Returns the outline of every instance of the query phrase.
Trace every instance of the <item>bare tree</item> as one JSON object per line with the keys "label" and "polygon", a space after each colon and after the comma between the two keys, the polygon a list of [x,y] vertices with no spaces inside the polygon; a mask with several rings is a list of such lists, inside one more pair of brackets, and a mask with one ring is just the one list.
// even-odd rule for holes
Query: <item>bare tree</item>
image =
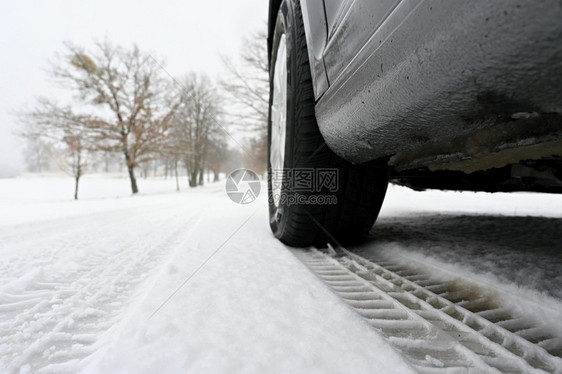
{"label": "bare tree", "polygon": [[[52,74],[61,84],[77,93],[77,103],[72,107],[61,107],[45,99],[40,100],[34,109],[23,114],[28,118],[46,124],[65,123],[88,138],[88,143],[96,150],[122,153],[127,168],[133,193],[139,192],[134,170],[139,165],[152,159],[162,143],[170,120],[176,107],[173,103],[173,99],[168,96],[169,88],[161,76],[161,66],[151,55],[140,51],[138,47],[124,48],[106,41],[96,43],[94,49],[89,51],[69,43],[65,43],[65,52],[57,57],[52,66]],[[76,106],[89,114],[79,114],[74,111]]]}
{"label": "bare tree", "polygon": [[19,130],[17,134],[27,139],[35,139],[37,143],[49,144],[51,157],[57,160],[59,166],[62,170],[71,174],[75,180],[75,187],[74,198],[78,200],[78,188],[80,179],[85,172],[90,160],[92,147],[88,145],[88,138],[87,129],[82,126],[84,122],[88,121],[88,117],[74,115],[70,109],[66,108],[60,108],[45,100],[38,100],[35,109],[28,111],[19,114],[23,126]]}
{"label": "bare tree", "polygon": [[269,97],[269,72],[267,54],[267,39],[265,31],[260,31],[254,33],[244,40],[243,47],[238,60],[234,60],[223,56],[222,61],[228,73],[220,83],[231,101],[235,105],[234,110],[230,115],[232,120],[248,129],[249,124],[251,129],[266,132],[267,128]]}
{"label": "bare tree", "polygon": [[203,178],[207,156],[214,133],[221,130],[218,123],[220,100],[218,93],[207,77],[192,74],[185,77],[182,81],[181,87],[178,88],[180,100],[174,116],[169,134],[169,147],[177,157],[181,158],[186,169],[190,188],[203,184]]}
{"label": "bare tree", "polygon": [[261,133],[255,136],[246,139],[243,143],[244,149],[248,149],[252,150],[252,154],[244,153],[242,155],[242,159],[245,166],[258,174],[264,174],[267,170],[267,133]]}
{"label": "bare tree", "polygon": [[223,171],[223,167],[228,157],[228,146],[225,139],[224,132],[218,131],[212,135],[208,145],[207,154],[207,162],[206,160],[207,169],[213,173],[213,181],[215,182],[219,181],[220,176],[220,172]]}
{"label": "bare tree", "polygon": [[246,164],[257,172],[266,169],[266,157],[263,153],[267,146],[267,133],[269,98],[269,72],[267,54],[267,36],[265,31],[257,31],[244,40],[244,46],[237,61],[223,57],[223,63],[227,71],[227,75],[221,82],[221,86],[225,91],[231,104],[228,121],[244,131],[251,139],[251,149],[256,153],[251,157],[244,157],[252,165]]}
{"label": "bare tree", "polygon": [[60,152],[61,168],[72,175],[75,181],[74,199],[78,201],[78,194],[80,178],[84,175],[89,165],[91,154],[87,146],[82,138],[81,134],[68,134],[63,137],[63,143],[65,146]]}
{"label": "bare tree", "polygon": [[41,173],[46,170],[49,166],[53,156],[53,145],[41,137],[40,137],[35,134],[32,136],[24,136],[25,140],[24,158],[28,171]]}
{"label": "bare tree", "polygon": [[160,148],[159,156],[163,161],[166,168],[165,173],[166,179],[170,170],[173,174],[176,182],[176,190],[179,191],[180,189],[179,176],[178,167],[182,158],[184,153],[188,151],[184,140],[180,136],[181,132],[180,131],[181,126],[174,118],[171,122],[164,144]]}

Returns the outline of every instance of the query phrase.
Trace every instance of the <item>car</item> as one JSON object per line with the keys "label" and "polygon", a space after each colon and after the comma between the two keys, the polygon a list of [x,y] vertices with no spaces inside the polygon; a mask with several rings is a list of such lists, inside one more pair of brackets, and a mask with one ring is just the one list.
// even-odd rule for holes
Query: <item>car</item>
{"label": "car", "polygon": [[268,183],[270,227],[275,236],[287,245],[301,247],[332,242],[342,245],[359,242],[369,233],[381,208],[389,181],[416,189],[447,189],[477,191],[530,191],[562,193],[562,3],[558,0],[470,0],[269,0],[268,53],[270,72],[270,104],[268,130]]}

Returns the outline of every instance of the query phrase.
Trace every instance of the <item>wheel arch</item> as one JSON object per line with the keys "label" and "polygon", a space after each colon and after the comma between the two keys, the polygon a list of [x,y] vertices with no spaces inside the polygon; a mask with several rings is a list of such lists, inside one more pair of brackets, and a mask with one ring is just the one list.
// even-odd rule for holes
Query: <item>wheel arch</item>
{"label": "wheel arch", "polygon": [[[324,0],[293,0],[300,2],[302,11],[310,64],[315,100],[318,100],[327,89],[329,84],[323,60],[323,53],[327,43],[327,23],[324,4]],[[277,16],[283,0],[269,0],[268,29],[268,60],[271,64],[273,42],[273,38]]]}

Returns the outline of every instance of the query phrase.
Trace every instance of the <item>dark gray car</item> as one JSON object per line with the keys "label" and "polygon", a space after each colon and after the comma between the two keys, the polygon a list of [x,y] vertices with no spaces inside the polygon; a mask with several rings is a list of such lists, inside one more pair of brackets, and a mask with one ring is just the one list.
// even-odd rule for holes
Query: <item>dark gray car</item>
{"label": "dark gray car", "polygon": [[530,1],[512,0],[456,0],[428,1],[416,0],[270,0],[268,48],[270,61],[269,182],[270,226],[280,240],[292,246],[323,245],[326,241],[357,242],[368,233],[378,215],[389,181],[418,189],[430,188],[487,191],[521,191],[562,192],[562,5],[559,0]]}

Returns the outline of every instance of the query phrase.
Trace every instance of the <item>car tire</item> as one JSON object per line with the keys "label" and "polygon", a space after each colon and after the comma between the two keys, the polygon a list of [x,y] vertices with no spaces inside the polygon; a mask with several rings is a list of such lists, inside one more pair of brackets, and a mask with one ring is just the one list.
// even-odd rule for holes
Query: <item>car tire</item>
{"label": "car tire", "polygon": [[[285,244],[296,247],[323,246],[330,241],[343,244],[356,244],[366,236],[376,220],[385,195],[388,183],[388,168],[383,165],[353,165],[334,154],[325,144],[315,117],[315,103],[307,47],[299,0],[284,0],[278,14],[273,40],[270,67],[270,97],[268,131],[268,187],[270,227],[275,236]],[[312,182],[310,189],[308,182]]]}

